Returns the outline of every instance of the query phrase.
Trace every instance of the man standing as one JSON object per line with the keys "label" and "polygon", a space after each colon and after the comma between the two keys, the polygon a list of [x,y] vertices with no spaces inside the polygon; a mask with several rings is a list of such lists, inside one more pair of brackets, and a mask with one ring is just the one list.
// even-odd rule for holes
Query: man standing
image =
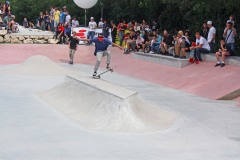
{"label": "man standing", "polygon": [[228,22],[227,25],[227,26],[224,31],[223,36],[225,39],[226,44],[228,45],[231,51],[231,53],[234,53],[235,51],[235,37],[237,37],[237,33],[235,27],[234,29],[233,24],[232,22]]}
{"label": "man standing", "polygon": [[209,21],[208,20],[207,25],[209,29],[208,37],[207,40],[210,46],[210,52],[214,52],[215,45],[215,41],[216,31],[215,26],[214,28],[211,21]]}
{"label": "man standing", "polygon": [[107,50],[108,46],[111,45],[118,47],[120,49],[122,49],[123,48],[117,45],[118,44],[113,43],[106,38],[103,37],[105,36],[101,33],[100,33],[97,35],[99,36],[90,40],[88,39],[80,39],[83,41],[87,41],[91,43],[94,42],[95,44],[95,50],[94,55],[97,56],[97,60],[95,66],[93,76],[93,78],[97,76],[97,71],[100,65],[102,57],[107,56],[107,64],[106,68],[109,69],[110,69],[110,64],[111,58],[110,51]]}
{"label": "man standing", "polygon": [[57,7],[56,9],[55,7],[55,10],[53,14],[54,22],[55,33],[56,35],[58,24],[59,24],[60,16],[60,12]]}
{"label": "man standing", "polygon": [[96,27],[97,29],[97,25],[95,21],[94,22],[94,17],[92,17],[90,18],[89,27],[88,34],[87,35],[87,39],[91,39],[90,40],[94,38],[95,32]]}

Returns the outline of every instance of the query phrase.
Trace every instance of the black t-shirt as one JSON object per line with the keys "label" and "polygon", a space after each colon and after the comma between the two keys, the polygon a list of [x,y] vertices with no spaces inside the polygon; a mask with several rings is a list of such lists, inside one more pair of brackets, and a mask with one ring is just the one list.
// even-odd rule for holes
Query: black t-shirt
{"label": "black t-shirt", "polygon": [[40,24],[44,21],[44,17],[42,17],[40,16],[38,20]]}
{"label": "black t-shirt", "polygon": [[131,36],[128,37],[132,40],[136,40],[137,39],[137,35],[135,34]]}
{"label": "black t-shirt", "polygon": [[69,40],[70,42],[70,49],[76,49],[76,47],[79,42],[78,38],[76,36],[75,38],[71,36]]}
{"label": "black t-shirt", "polygon": [[164,42],[168,45],[174,45],[172,44],[173,40],[173,37],[169,35],[168,36],[164,36],[164,38],[163,42]]}

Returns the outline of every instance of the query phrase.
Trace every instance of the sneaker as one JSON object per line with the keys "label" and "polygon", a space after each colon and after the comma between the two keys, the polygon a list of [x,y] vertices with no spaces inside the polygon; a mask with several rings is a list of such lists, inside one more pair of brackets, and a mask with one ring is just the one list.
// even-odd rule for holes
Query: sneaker
{"label": "sneaker", "polygon": [[109,63],[108,65],[107,63],[106,69],[110,69]]}
{"label": "sneaker", "polygon": [[225,63],[221,63],[221,67],[224,67],[225,65]]}
{"label": "sneaker", "polygon": [[93,75],[93,77],[97,76],[97,72],[94,72]]}
{"label": "sneaker", "polygon": [[216,63],[214,67],[220,66],[222,64],[220,63]]}
{"label": "sneaker", "polygon": [[199,60],[195,60],[195,63],[198,64],[199,64]]}
{"label": "sneaker", "polygon": [[154,52],[152,51],[150,51],[150,54],[154,54]]}
{"label": "sneaker", "polygon": [[69,61],[69,64],[73,64],[73,61]]}

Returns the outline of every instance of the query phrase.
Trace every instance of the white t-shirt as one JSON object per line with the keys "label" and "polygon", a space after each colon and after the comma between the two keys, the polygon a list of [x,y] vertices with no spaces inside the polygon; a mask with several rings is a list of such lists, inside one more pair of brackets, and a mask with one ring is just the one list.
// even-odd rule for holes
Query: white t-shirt
{"label": "white t-shirt", "polygon": [[66,23],[70,23],[71,17],[72,16],[68,15],[66,17]]}
{"label": "white t-shirt", "polygon": [[[234,40],[235,37],[233,32],[237,30],[235,28],[232,28],[232,29],[227,31],[227,35],[224,38],[227,39],[227,42],[226,43],[235,43],[235,39]],[[224,32],[226,32],[226,27],[225,29]],[[231,34],[230,33],[231,33]],[[230,35],[229,35],[230,34]],[[228,38],[228,39],[227,38]]]}
{"label": "white t-shirt", "polygon": [[136,42],[136,44],[141,44],[145,41],[144,40],[141,36],[139,40],[137,37]]}
{"label": "white t-shirt", "polygon": [[103,24],[104,24],[101,20],[98,24],[99,29],[100,28],[103,28]]}
{"label": "white t-shirt", "polygon": [[[208,38],[207,39],[209,43],[211,41],[213,37],[213,34],[217,35],[216,34],[216,30],[213,26],[209,29]],[[215,37],[213,41],[215,44]]]}
{"label": "white t-shirt", "polygon": [[89,31],[95,31],[95,29],[97,26],[97,25],[95,21],[91,22],[90,20],[89,25]]}
{"label": "white t-shirt", "polygon": [[202,47],[200,47],[206,49],[210,51],[210,47],[207,41],[204,37],[201,36],[200,39],[196,39],[196,44],[200,44],[198,45],[202,44]]}
{"label": "white t-shirt", "polygon": [[72,21],[72,27],[74,27],[74,28],[78,26],[79,26],[79,24],[78,20],[74,21],[73,19]]}

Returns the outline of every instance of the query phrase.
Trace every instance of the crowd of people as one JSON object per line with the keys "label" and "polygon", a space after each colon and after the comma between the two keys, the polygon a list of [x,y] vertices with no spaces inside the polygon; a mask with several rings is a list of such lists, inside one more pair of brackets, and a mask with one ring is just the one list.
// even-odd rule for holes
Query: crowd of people
{"label": "crowd of people", "polygon": [[0,1],[0,27],[5,29],[9,32],[7,33],[16,32],[18,31],[18,25],[20,25],[16,22],[15,21],[15,14],[14,16],[11,12],[10,2],[8,1],[9,0],[5,1],[5,3],[1,3]]}

